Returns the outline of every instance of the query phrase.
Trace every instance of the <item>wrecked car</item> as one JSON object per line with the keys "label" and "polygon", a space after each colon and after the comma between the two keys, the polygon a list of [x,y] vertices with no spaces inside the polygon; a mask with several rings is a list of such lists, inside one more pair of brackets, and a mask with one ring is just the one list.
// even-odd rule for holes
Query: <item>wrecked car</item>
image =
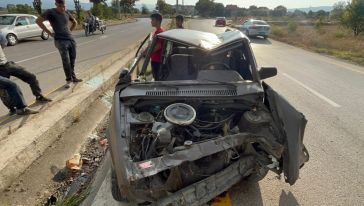
{"label": "wrecked car", "polygon": [[[299,177],[299,170],[310,157],[303,143],[303,139],[306,122],[305,116],[297,110],[286,100],[262,80],[277,75],[277,69],[273,67],[263,67],[258,69],[248,38],[240,31],[229,31],[219,35],[186,29],[167,31],[159,34],[150,41],[147,51],[143,52],[144,46],[148,44],[148,37],[142,43],[130,68],[121,72],[114,94],[108,132],[112,161],[112,193],[115,200],[127,201],[153,205],[201,205],[211,200],[245,178],[262,179],[269,170],[284,176],[286,182],[293,185]],[[161,71],[153,80],[150,74],[149,62],[151,53],[159,40],[162,40]]]}

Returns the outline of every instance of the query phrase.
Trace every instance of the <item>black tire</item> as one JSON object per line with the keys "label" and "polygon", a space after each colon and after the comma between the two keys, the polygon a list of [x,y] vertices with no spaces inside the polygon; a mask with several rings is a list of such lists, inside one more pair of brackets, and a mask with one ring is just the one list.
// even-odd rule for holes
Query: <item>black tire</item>
{"label": "black tire", "polygon": [[128,199],[121,194],[118,184],[116,174],[114,170],[115,169],[112,169],[111,174],[111,189],[112,195],[115,200],[119,202],[129,202]]}
{"label": "black tire", "polygon": [[17,39],[16,35],[12,34],[8,34],[6,37],[8,42],[8,46],[13,46],[17,44],[18,43],[18,39]]}
{"label": "black tire", "polygon": [[88,34],[89,36],[88,27],[85,27],[85,35],[87,38]]}
{"label": "black tire", "polygon": [[49,38],[49,34],[47,32],[43,31],[42,30],[41,38],[44,40],[48,40]]}
{"label": "black tire", "polygon": [[265,35],[264,34],[263,38],[266,39],[269,37]]}

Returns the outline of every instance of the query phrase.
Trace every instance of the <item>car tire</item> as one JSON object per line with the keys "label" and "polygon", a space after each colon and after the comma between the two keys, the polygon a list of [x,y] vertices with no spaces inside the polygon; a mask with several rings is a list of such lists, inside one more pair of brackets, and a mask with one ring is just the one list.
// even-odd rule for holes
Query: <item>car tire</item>
{"label": "car tire", "polygon": [[266,39],[269,37],[265,35],[264,34],[263,38]]}
{"label": "car tire", "polygon": [[129,202],[128,199],[121,194],[118,184],[116,174],[114,170],[115,169],[111,169],[111,189],[112,195],[115,200],[119,202]]}
{"label": "car tire", "polygon": [[8,42],[8,46],[13,46],[17,44],[18,40],[16,36],[17,35],[12,34],[8,34],[6,37]]}
{"label": "car tire", "polygon": [[48,40],[49,38],[49,34],[47,32],[43,31],[42,30],[41,38],[44,40]]}

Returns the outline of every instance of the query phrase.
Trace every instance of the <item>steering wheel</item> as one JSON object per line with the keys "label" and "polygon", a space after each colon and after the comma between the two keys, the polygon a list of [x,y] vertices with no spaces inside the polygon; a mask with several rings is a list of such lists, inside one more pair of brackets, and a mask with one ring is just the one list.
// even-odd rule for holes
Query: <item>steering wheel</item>
{"label": "steering wheel", "polygon": [[203,66],[201,69],[204,70],[208,67],[212,66],[213,65],[221,65],[225,68],[222,70],[231,70],[230,66],[225,63],[219,62],[212,62],[210,63],[209,63]]}

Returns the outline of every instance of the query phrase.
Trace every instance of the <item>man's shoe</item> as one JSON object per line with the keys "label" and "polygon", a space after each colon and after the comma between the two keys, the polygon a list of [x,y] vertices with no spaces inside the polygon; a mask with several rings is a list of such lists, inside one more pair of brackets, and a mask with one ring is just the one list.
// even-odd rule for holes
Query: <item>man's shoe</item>
{"label": "man's shoe", "polygon": [[75,78],[71,81],[75,83],[76,83],[84,81],[81,79]]}
{"label": "man's shoe", "polygon": [[10,109],[8,115],[9,116],[11,116],[16,115],[17,111],[16,113],[16,109]]}
{"label": "man's shoe", "polygon": [[67,89],[71,87],[72,82],[71,81],[67,81],[67,82],[64,87],[65,88]]}
{"label": "man's shoe", "polygon": [[43,96],[39,96],[37,97],[36,98],[36,102],[42,103],[51,102],[52,100]]}
{"label": "man's shoe", "polygon": [[39,113],[38,111],[33,110],[26,107],[26,108],[21,109],[17,109],[16,112],[18,115],[27,115]]}

